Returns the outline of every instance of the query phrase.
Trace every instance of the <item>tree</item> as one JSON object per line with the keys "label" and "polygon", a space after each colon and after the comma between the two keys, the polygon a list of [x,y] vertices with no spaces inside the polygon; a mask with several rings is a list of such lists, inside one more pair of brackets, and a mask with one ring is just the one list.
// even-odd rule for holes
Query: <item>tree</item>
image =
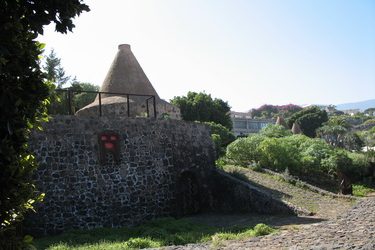
{"label": "tree", "polygon": [[216,149],[217,157],[224,155],[227,145],[234,141],[236,138],[232,131],[225,127],[220,124],[219,124],[212,122],[202,122],[205,124],[209,126],[211,130],[211,137],[215,144]]}
{"label": "tree", "polygon": [[[71,91],[71,112],[75,112],[82,108],[91,103],[96,99],[97,93],[87,93],[83,91],[88,91],[99,92],[99,86],[94,85],[90,83],[85,83],[75,80],[69,88]],[[68,103],[67,92],[56,92],[53,96],[51,103],[48,109],[48,113],[53,115],[60,114],[69,114],[69,108]]]}
{"label": "tree", "polygon": [[353,126],[348,122],[347,116],[331,116],[328,121],[324,123],[324,125],[316,130],[317,136],[323,139],[332,146],[337,147],[344,148],[348,150],[359,150],[363,147],[363,142],[360,138],[356,133],[350,131]]}
{"label": "tree", "polygon": [[183,96],[175,97],[171,100],[172,104],[173,104],[179,107],[181,111],[182,119],[188,121],[214,122],[222,125],[230,130],[232,129],[232,122],[230,116],[230,107],[227,102],[216,98],[212,99],[211,95],[204,93],[188,92],[187,96]]}
{"label": "tree", "polygon": [[0,4],[0,102],[1,109],[0,116],[0,164],[1,168],[0,177],[0,245],[6,248],[21,248],[14,244],[14,235],[16,222],[20,221],[25,211],[31,209],[34,202],[38,199],[31,178],[32,172],[36,165],[34,158],[28,150],[27,145],[28,134],[32,128],[38,127],[38,123],[46,118],[46,107],[51,86],[45,79],[39,65],[39,57],[42,52],[43,46],[36,41],[38,34],[43,34],[43,26],[53,22],[58,32],[65,33],[72,30],[74,26],[72,19],[84,11],[89,11],[89,7],[78,0],[55,0],[35,1],[27,0],[23,1],[3,0]]}
{"label": "tree", "polygon": [[52,49],[47,57],[46,56],[45,64],[43,67],[44,72],[45,71],[46,75],[46,79],[52,82],[56,85],[57,88],[60,88],[69,81],[70,77],[65,75],[65,71],[61,64],[61,59],[57,57],[57,56],[53,49]]}
{"label": "tree", "polygon": [[317,128],[321,127],[324,122],[328,121],[328,116],[326,112],[326,111],[320,109],[320,108],[316,106],[313,106],[305,108],[304,109],[292,115],[287,121],[288,127],[291,128],[294,122],[297,122],[300,126],[302,131],[305,135],[313,138],[316,134],[316,132],[315,132]]}
{"label": "tree", "polygon": [[281,105],[282,106],[265,104],[266,105],[263,105],[257,109],[253,109],[251,110],[251,114],[253,118],[262,118],[269,119],[274,118],[279,115],[280,115],[285,118],[289,117],[293,114],[303,109],[299,106],[293,104]]}
{"label": "tree", "polygon": [[99,90],[99,86],[91,84],[92,83],[87,83],[76,81],[72,83],[71,90],[75,91],[73,99],[73,104],[75,111],[77,111],[82,108],[86,106],[94,101],[97,95],[96,93],[92,93],[80,92],[78,91],[91,91],[98,92]]}
{"label": "tree", "polygon": [[375,108],[369,108],[365,110],[364,109],[364,113],[370,115],[371,116],[375,116]]}
{"label": "tree", "polygon": [[339,125],[328,125],[328,124],[321,127],[317,130],[317,134],[320,138],[324,139],[327,143],[335,147],[343,147],[343,143],[344,139],[345,136],[348,131],[348,129],[343,126]]}

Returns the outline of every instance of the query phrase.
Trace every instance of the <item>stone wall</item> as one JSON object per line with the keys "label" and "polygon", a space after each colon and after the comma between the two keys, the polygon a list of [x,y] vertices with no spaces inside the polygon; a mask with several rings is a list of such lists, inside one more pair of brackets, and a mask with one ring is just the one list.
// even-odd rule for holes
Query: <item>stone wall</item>
{"label": "stone wall", "polygon": [[[55,233],[77,228],[86,229],[98,227],[109,227],[130,226],[157,217],[183,214],[198,211],[207,199],[201,194],[209,194],[207,185],[202,185],[214,165],[215,155],[214,146],[211,140],[208,127],[199,124],[174,120],[136,119],[121,118],[111,119],[107,117],[95,118],[68,116],[56,116],[48,123],[44,124],[44,130],[33,133],[29,144],[31,149],[35,153],[39,166],[35,174],[35,179],[38,189],[46,194],[45,202],[37,207],[38,213],[29,215],[25,224],[26,229],[36,235]],[[108,154],[109,161],[102,166],[99,162],[98,134],[104,131],[112,131],[120,135],[120,162],[116,163]],[[196,198],[196,191],[187,188],[182,182],[191,180],[183,176],[192,175],[199,188],[199,198],[195,204],[191,199]]]}
{"label": "stone wall", "polygon": [[[99,227],[119,227],[136,225],[144,221],[163,216],[179,216],[209,211],[230,212],[293,213],[293,209],[252,186],[214,168],[215,154],[214,145],[210,137],[209,128],[201,124],[176,120],[163,120],[139,118],[127,118],[56,116],[50,122],[43,125],[44,131],[35,131],[32,135],[29,143],[31,150],[35,153],[39,166],[34,177],[38,190],[46,194],[45,201],[37,206],[37,212],[27,216],[25,223],[26,232],[36,236],[57,233],[72,229],[89,229]],[[119,138],[119,162],[110,154],[106,155],[107,161],[101,164],[99,156],[99,134],[105,131],[115,132]]]}
{"label": "stone wall", "polygon": [[265,214],[287,214],[291,215],[304,214],[306,213],[298,208],[286,203],[282,200],[274,199],[270,194],[247,182],[241,180],[221,170],[217,169],[212,172],[210,180],[210,189],[212,193],[213,204],[211,206],[213,211],[226,212],[255,212]]}

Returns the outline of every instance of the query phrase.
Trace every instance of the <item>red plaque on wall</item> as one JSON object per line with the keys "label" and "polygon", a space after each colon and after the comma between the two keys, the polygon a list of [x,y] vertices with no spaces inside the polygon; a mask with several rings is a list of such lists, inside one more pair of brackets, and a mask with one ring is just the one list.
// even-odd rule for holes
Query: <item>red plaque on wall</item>
{"label": "red plaque on wall", "polygon": [[99,159],[101,164],[105,164],[107,161],[107,155],[110,154],[112,155],[115,162],[119,164],[120,158],[120,138],[118,134],[112,131],[104,131],[98,135],[99,149]]}

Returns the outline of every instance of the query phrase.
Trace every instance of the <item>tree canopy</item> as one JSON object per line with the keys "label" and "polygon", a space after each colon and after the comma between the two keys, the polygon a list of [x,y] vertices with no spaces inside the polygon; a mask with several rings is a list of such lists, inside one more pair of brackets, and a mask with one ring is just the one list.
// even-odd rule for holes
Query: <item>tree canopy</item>
{"label": "tree canopy", "polygon": [[266,104],[256,109],[251,109],[251,114],[253,118],[268,118],[266,119],[274,118],[279,115],[285,118],[289,117],[293,114],[303,109],[302,108],[302,107],[293,104],[281,105],[274,105]]}
{"label": "tree canopy", "polygon": [[320,127],[321,127],[324,122],[328,121],[328,116],[326,111],[320,109],[320,108],[316,106],[312,106],[302,109],[303,110],[297,112],[290,117],[287,121],[288,127],[291,128],[294,122],[297,122],[300,126],[303,133],[307,136],[311,137],[315,137],[316,135],[316,129]]}
{"label": "tree canopy", "polygon": [[181,96],[175,97],[170,101],[175,105],[179,107],[181,111],[182,119],[188,121],[214,122],[222,125],[230,130],[232,129],[232,122],[230,116],[230,107],[227,102],[217,98],[213,99],[210,94],[192,92],[188,92],[187,96]]}
{"label": "tree canopy", "polygon": [[70,80],[70,76],[67,76],[64,69],[61,64],[61,59],[57,57],[57,56],[53,49],[52,49],[48,55],[47,55],[43,69],[46,75],[46,79],[52,82],[56,85],[57,88],[62,88],[64,84],[65,84]]}
{"label": "tree canopy", "polygon": [[35,128],[38,122],[46,118],[46,109],[51,85],[45,80],[45,76],[40,68],[39,59],[42,52],[43,46],[36,41],[38,34],[43,34],[43,26],[53,22],[57,31],[63,33],[70,31],[74,28],[72,19],[84,11],[89,11],[89,7],[78,0],[52,0],[36,1],[26,0],[22,1],[4,0],[0,2],[0,104],[1,108],[0,117],[0,164],[2,168],[0,173],[0,244],[11,242],[10,233],[15,223],[21,219],[24,212],[31,208],[37,197],[30,177],[36,165],[34,158],[27,149],[27,140],[30,129]]}

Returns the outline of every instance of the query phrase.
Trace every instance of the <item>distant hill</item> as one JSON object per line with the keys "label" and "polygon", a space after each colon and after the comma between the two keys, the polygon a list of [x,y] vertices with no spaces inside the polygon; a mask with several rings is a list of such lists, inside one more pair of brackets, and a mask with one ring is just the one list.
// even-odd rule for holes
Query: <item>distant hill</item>
{"label": "distant hill", "polygon": [[359,109],[362,111],[363,111],[369,108],[374,108],[375,106],[375,99],[373,99],[364,101],[350,103],[340,104],[336,105],[336,109],[341,110],[355,109]]}

